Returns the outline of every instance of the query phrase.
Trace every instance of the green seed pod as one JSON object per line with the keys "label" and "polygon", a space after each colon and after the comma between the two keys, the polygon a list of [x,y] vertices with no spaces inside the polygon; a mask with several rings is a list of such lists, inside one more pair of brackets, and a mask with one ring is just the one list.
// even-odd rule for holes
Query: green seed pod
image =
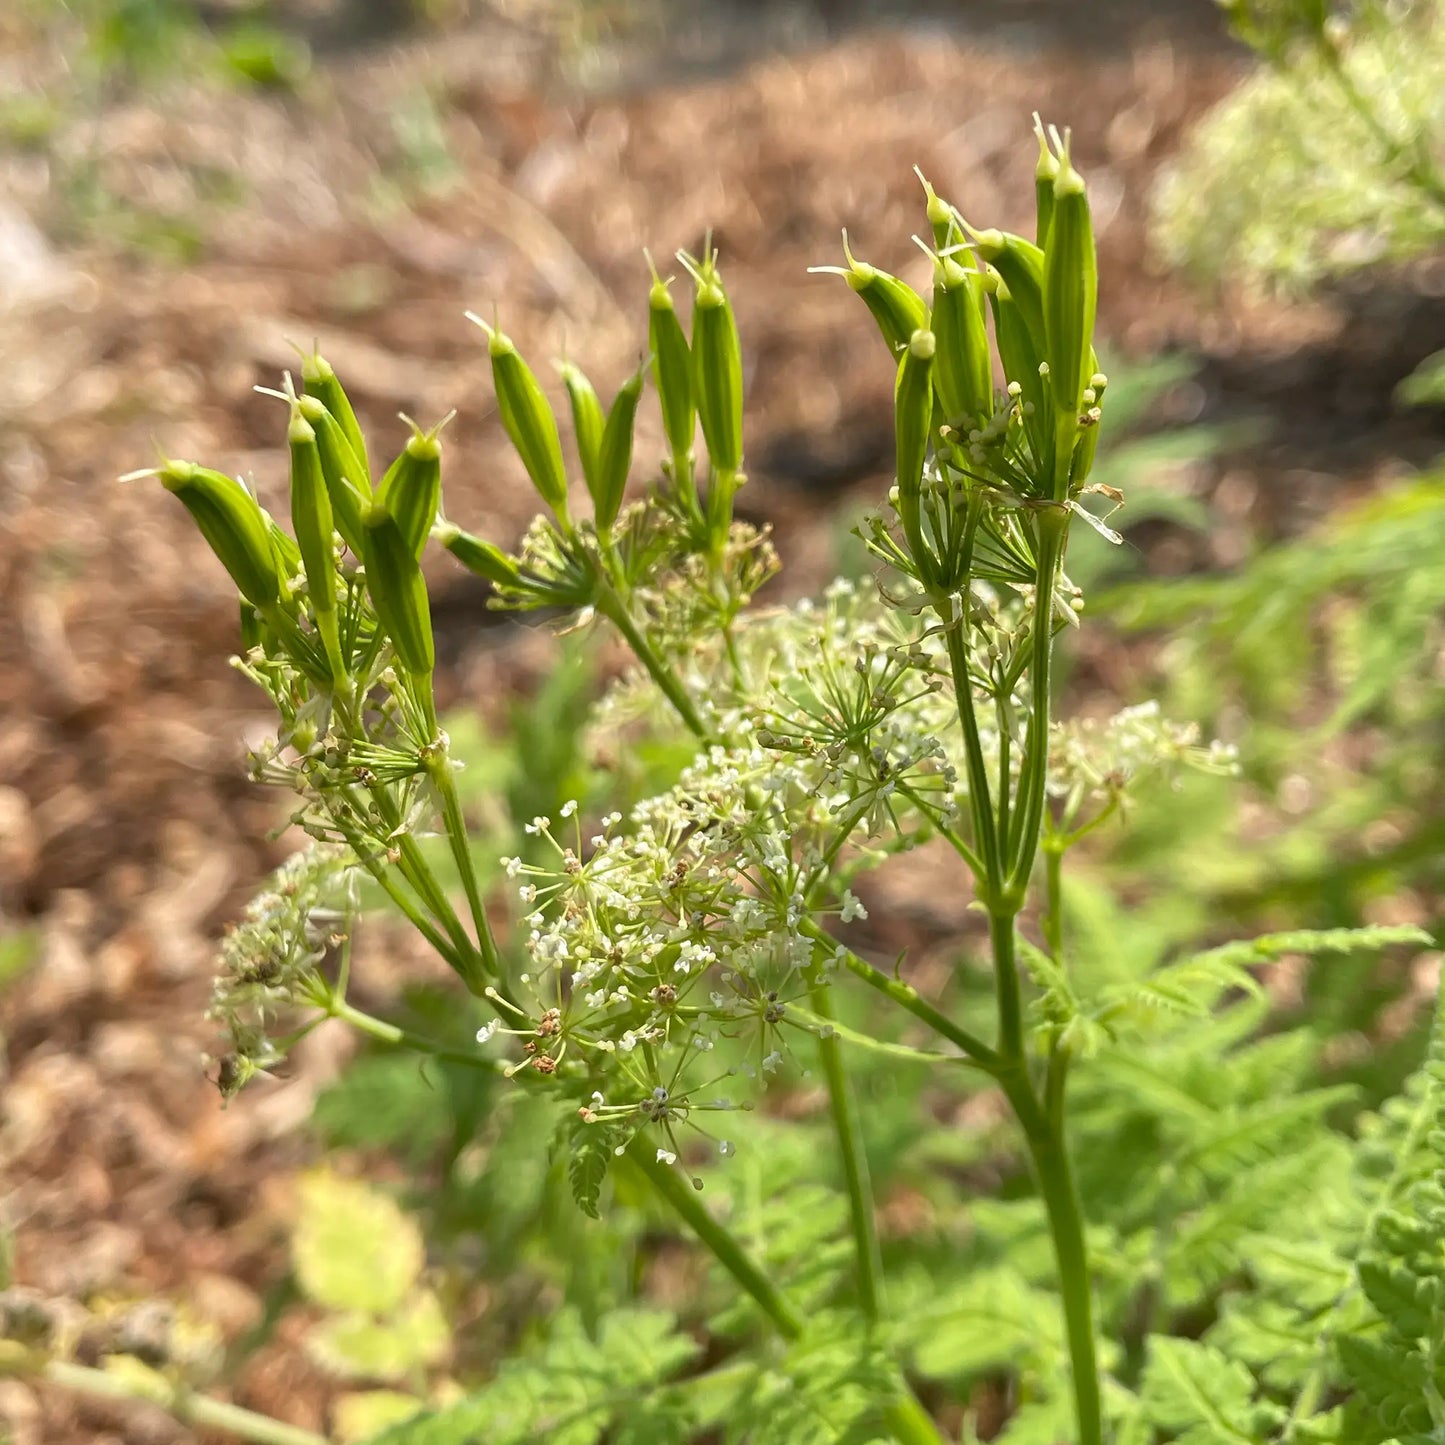
{"label": "green seed pod", "polygon": [[155,472],[164,487],[184,504],[206,540],[242,594],[256,608],[263,611],[277,606],[283,594],[283,579],[267,518],[254,498],[238,480],[214,470],[183,461],[168,460]]}
{"label": "green seed pod", "polygon": [[369,462],[365,440],[353,407],[332,366],[319,352],[314,350],[309,353],[302,351],[302,379],[305,392],[319,400],[336,420],[361,467],[362,475],[353,478],[359,489],[363,482],[370,484]]}
{"label": "green seed pod", "polygon": [[697,272],[692,338],[693,374],[698,413],[713,471],[734,475],[742,468],[742,367],[740,343],[734,314],[712,257]]}
{"label": "green seed pod", "polygon": [[367,586],[379,623],[392,642],[401,668],[414,676],[429,676],[436,665],[428,593],[419,564],[410,542],[395,519],[380,502],[370,503],[365,518],[365,549],[363,554]]}
{"label": "green seed pod", "polygon": [[1043,289],[1045,254],[1040,248],[1022,237],[995,229],[976,231],[970,229],[976,253],[997,271],[1034,337],[1041,354],[1045,344]]}
{"label": "green seed pod", "polygon": [[659,395],[665,433],[673,458],[680,460],[692,452],[696,423],[691,351],[666,283],[654,271],[649,294],[649,345],[652,355],[652,376]]}
{"label": "green seed pod", "polygon": [[440,444],[439,434],[454,413],[428,431],[424,431],[408,417],[403,418],[413,431],[402,451],[389,468],[377,490],[376,501],[386,508],[396,521],[416,557],[420,557],[438,510],[441,490]]}
{"label": "green seed pod", "polygon": [[1037,111],[1033,116],[1035,134],[1039,143],[1040,152],[1035,173],[1036,205],[1036,241],[1040,248],[1045,248],[1054,206],[1054,182],[1059,172],[1059,163],[1050,145]]}
{"label": "green seed pod", "polygon": [[932,327],[936,341],[933,379],[945,419],[953,423],[963,422],[971,427],[991,415],[993,397],[991,355],[985,319],[983,283],[979,272],[962,267],[948,257],[936,258],[932,313]]}
{"label": "green seed pod", "polygon": [[914,170],[925,191],[926,213],[934,239],[935,249],[941,254],[962,239],[953,208],[939,197],[919,168],[915,165]]}
{"label": "green seed pod", "polygon": [[1024,428],[1039,468],[1052,463],[1054,436],[1052,393],[1040,372],[1043,360],[1040,346],[1022,310],[1016,303],[1009,287],[1002,277],[997,277],[991,296],[997,342],[1006,380],[1019,386]]}
{"label": "green seed pod", "polygon": [[538,493],[564,526],[570,526],[567,482],[555,415],[534,375],[509,337],[472,314],[470,318],[486,331],[493,376],[502,422]]}
{"label": "green seed pod", "polygon": [[302,395],[295,400],[300,414],[314,429],[323,474],[332,505],[334,523],[347,545],[357,557],[362,555],[364,536],[364,509],[371,499],[371,488],[365,465],[360,461],[337,420],[327,407],[314,395]]}
{"label": "green seed pod", "polygon": [[644,371],[641,367],[621,387],[608,413],[598,458],[596,483],[592,488],[596,525],[599,531],[605,533],[610,530],[619,512],[632,462],[635,420],[644,384]]}
{"label": "green seed pod", "polygon": [[605,424],[605,416],[598,395],[590,382],[580,369],[570,362],[565,362],[558,368],[569,398],[578,453],[587,486],[595,501],[597,493],[597,466]]}
{"label": "green seed pod", "polygon": [[1066,146],[1060,156],[1060,170],[1054,184],[1055,203],[1046,256],[1044,283],[1045,338],[1052,391],[1061,413],[1077,416],[1082,392],[1093,369],[1091,354],[1097,299],[1097,264],[1092,226],[1084,181],[1072,164]]}
{"label": "green seed pod", "polygon": [[922,533],[920,507],[923,475],[932,426],[933,404],[933,377],[936,342],[933,332],[920,328],[913,333],[901,357],[895,385],[895,456],[899,515],[914,559],[921,569],[926,568],[928,556]]}
{"label": "green seed pod", "polygon": [[846,230],[843,236],[846,267],[813,267],[810,271],[842,275],[852,290],[863,299],[892,353],[896,355],[907,346],[914,332],[928,326],[928,308],[923,299],[909,286],[898,278],[856,259],[850,251]]}
{"label": "green seed pod", "polygon": [[335,568],[332,508],[321,465],[315,430],[295,407],[288,425],[288,443],[291,464],[290,493],[292,524],[308,586],[312,609],[317,616],[335,611]]}
{"label": "green seed pod", "polygon": [[494,545],[470,534],[450,522],[442,520],[437,522],[432,534],[467,569],[489,581],[496,587],[517,586],[521,581],[521,575],[515,563]]}

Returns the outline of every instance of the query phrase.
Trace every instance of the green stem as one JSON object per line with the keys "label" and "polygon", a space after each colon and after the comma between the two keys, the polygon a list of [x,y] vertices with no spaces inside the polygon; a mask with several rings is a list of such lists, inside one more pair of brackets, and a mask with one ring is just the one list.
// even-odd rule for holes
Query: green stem
{"label": "green stem", "polygon": [[798,925],[803,933],[833,950],[842,949],[842,962],[856,976],[918,1018],[940,1036],[955,1044],[972,1062],[992,1074],[1003,1065],[1000,1056],[980,1038],[958,1025],[921,997],[911,985],[880,970],[841,944],[811,918],[806,918]]}
{"label": "green stem", "polygon": [[699,1196],[672,1167],[657,1160],[653,1151],[638,1135],[628,1144],[626,1156],[654,1189],[762,1310],[786,1340],[794,1340],[802,1334],[803,1321],[773,1282],[742,1248],[729,1231],[717,1222],[703,1204]]}
{"label": "green stem", "polygon": [[[856,1103],[843,1060],[841,1041],[832,1031],[818,1041],[829,1096],[830,1110],[849,1198],[850,1219],[855,1249],[857,1284],[861,1311],[870,1324],[877,1322],[883,1308],[883,1278],[874,1203],[865,1144]],[[828,1022],[834,1018],[829,984],[820,981],[809,988],[812,1012]]]}
{"label": "green stem", "polygon": [[1030,707],[1018,796],[1006,849],[1010,859],[1009,896],[1021,901],[1029,881],[1036,856],[1043,819],[1047,784],[1051,710],[1051,676],[1053,596],[1070,514],[1062,508],[1051,507],[1040,511],[1037,519],[1038,533],[1037,566],[1030,669]]}
{"label": "green stem", "polygon": [[221,1431],[257,1445],[328,1445],[323,1436],[240,1407],[191,1392],[184,1384],[174,1383],[157,1372],[140,1383],[107,1371],[66,1361],[34,1356],[29,1352],[13,1357],[7,1351],[0,1359],[0,1374],[31,1375],[80,1396],[119,1402],[145,1402],[160,1407],[178,1421],[205,1430]]}
{"label": "green stem", "polygon": [[989,894],[996,897],[1002,885],[1002,869],[987,770],[969,676],[964,620],[951,621],[946,608],[939,608],[940,616],[945,622],[945,637],[949,655],[957,705],[964,736],[969,787],[969,801],[974,830],[974,846],[983,863]]}
{"label": "green stem", "polygon": [[622,634],[636,657],[690,730],[702,741],[709,744],[717,741],[700,718],[690,698],[672,671],[659,657],[615,594],[608,592],[597,602],[598,610],[610,619]]}
{"label": "green stem", "polygon": [[428,766],[440,798],[444,822],[450,848],[461,877],[477,938],[477,949],[482,967],[482,976],[478,977],[474,969],[463,977],[472,993],[480,994],[488,983],[496,985],[501,983],[500,958],[490,926],[475,869],[467,828],[449,759],[444,749]]}
{"label": "green stem", "polygon": [[1000,1082],[1023,1129],[1037,1183],[1045,1206],[1059,1275],[1076,1410],[1079,1445],[1103,1445],[1101,1394],[1092,1317],[1092,1295],[1082,1217],[1074,1177],[1062,1131],[1049,1121],[1022,1069],[1000,1075]]}
{"label": "green stem", "polygon": [[348,1024],[362,1033],[385,1044],[429,1055],[442,1060],[492,1073],[501,1073],[501,1066],[473,1051],[455,1048],[385,1021],[362,1011],[341,999],[333,1000],[328,1010],[331,1016]]}
{"label": "green stem", "polygon": [[1047,947],[1054,964],[1063,965],[1062,929],[1062,868],[1063,848],[1055,839],[1049,838],[1044,845],[1046,876],[1046,901],[1041,923]]}
{"label": "green stem", "polygon": [[1013,912],[990,913],[990,931],[994,964],[995,985],[999,1027],[998,1053],[1006,1060],[1022,1061],[1024,1051],[1021,988],[1015,944],[1016,916]]}

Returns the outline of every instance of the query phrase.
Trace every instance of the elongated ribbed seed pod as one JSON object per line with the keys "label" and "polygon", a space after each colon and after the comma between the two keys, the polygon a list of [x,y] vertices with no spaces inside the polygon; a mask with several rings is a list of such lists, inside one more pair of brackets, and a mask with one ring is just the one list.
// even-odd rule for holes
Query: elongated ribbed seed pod
{"label": "elongated ribbed seed pod", "polygon": [[288,426],[288,446],[290,454],[290,497],[292,524],[307,583],[307,591],[318,632],[321,636],[333,682],[343,684],[346,674],[341,648],[336,606],[336,569],[332,507],[321,464],[315,430],[294,404]]}
{"label": "elongated ribbed seed pod", "polygon": [[895,461],[899,516],[914,560],[926,577],[929,569],[929,560],[922,532],[920,507],[923,476],[932,426],[933,404],[933,375],[936,340],[931,330],[919,329],[913,333],[900,360],[895,387]]}
{"label": "elongated ribbed seed pod", "polygon": [[677,315],[668,284],[654,272],[649,295],[649,345],[652,355],[652,375],[659,397],[665,433],[673,459],[680,461],[692,452],[696,426],[692,359],[688,339]]}
{"label": "elongated ribbed seed pod", "polygon": [[699,417],[712,466],[716,472],[735,474],[741,470],[743,455],[742,422],[743,395],[741,349],[734,313],[713,263],[709,260],[699,269],[694,310],[692,344],[694,386]]}
{"label": "elongated ribbed seed pod", "polygon": [[1043,288],[1045,253],[1037,246],[1020,236],[995,229],[971,233],[977,255],[996,270],[1007,287],[1014,303],[1022,314],[1041,355],[1045,354],[1045,329],[1043,315]]}
{"label": "elongated ribbed seed pod", "polygon": [[425,581],[412,546],[395,519],[382,504],[372,502],[365,516],[365,546],[363,555],[367,588],[380,625],[392,642],[401,667],[413,676],[426,677],[434,671],[435,659],[429,602]]}
{"label": "elongated ribbed seed pod", "polygon": [[388,469],[377,490],[376,501],[387,509],[396,521],[416,557],[421,555],[439,507],[441,486],[441,446],[438,435],[446,420],[426,432],[409,418],[404,418],[413,431],[404,448]]}
{"label": "elongated ribbed seed pod", "polygon": [[1039,371],[1044,362],[1041,348],[1005,281],[995,273],[996,278],[990,297],[995,323],[995,333],[1006,380],[1019,386],[1024,428],[1039,469],[1052,463],[1054,435],[1052,394],[1045,378]]}
{"label": "elongated ribbed seed pod", "polygon": [[277,605],[282,596],[283,581],[267,518],[254,498],[237,479],[190,462],[168,460],[155,472],[164,487],[183,503],[216,556],[220,560],[243,597],[262,612]]}
{"label": "elongated ribbed seed pod", "polygon": [[936,342],[933,379],[945,420],[972,428],[992,413],[992,362],[984,313],[983,284],[979,272],[962,267],[949,257],[936,258],[932,313],[932,328]]}
{"label": "elongated ribbed seed pod", "polygon": [[432,535],[467,569],[500,587],[517,585],[522,579],[515,563],[494,545],[469,533],[452,523],[443,520],[436,523]]}
{"label": "elongated ribbed seed pod", "polygon": [[928,326],[928,308],[923,298],[901,279],[853,257],[845,231],[843,243],[846,264],[842,267],[824,266],[810,268],[814,273],[839,274],[867,306],[892,354],[896,356],[906,346],[914,332]]}
{"label": "elongated ribbed seed pod", "polygon": [[305,392],[317,398],[335,418],[362,469],[362,475],[354,479],[359,489],[363,482],[370,484],[369,461],[365,439],[351,402],[329,361],[317,351],[302,354],[302,379]]}
{"label": "elongated ribbed seed pod", "polygon": [[595,501],[597,485],[597,465],[605,423],[605,414],[596,391],[581,369],[568,360],[559,365],[559,372],[568,396],[578,454],[586,484]]}
{"label": "elongated ribbed seed pod", "polygon": [[1045,333],[1052,391],[1060,411],[1077,416],[1081,394],[1093,368],[1090,361],[1097,300],[1097,266],[1094,237],[1084,181],[1072,164],[1066,147],[1060,158],[1060,171],[1054,183],[1055,202],[1045,262],[1044,291]]}
{"label": "elongated ribbed seed pod", "polygon": [[323,473],[331,502],[336,529],[355,555],[361,556],[364,537],[364,509],[371,499],[371,490],[365,466],[356,455],[337,420],[323,403],[314,395],[302,395],[295,400],[300,413],[314,429]]}
{"label": "elongated ribbed seed pod", "polygon": [[536,378],[509,337],[473,315],[472,319],[487,332],[493,379],[503,424],[539,495],[562,523],[569,523],[567,484],[556,418]]}
{"label": "elongated ribbed seed pod", "polygon": [[596,525],[600,532],[609,532],[619,512],[632,462],[635,420],[644,384],[644,370],[640,367],[621,387],[608,412],[598,457],[596,484],[592,491]]}
{"label": "elongated ribbed seed pod", "polygon": [[1045,249],[1054,206],[1054,182],[1059,172],[1059,162],[1052,150],[1037,112],[1034,117],[1034,130],[1039,143],[1040,152],[1035,171],[1036,211],[1036,243],[1041,248]]}

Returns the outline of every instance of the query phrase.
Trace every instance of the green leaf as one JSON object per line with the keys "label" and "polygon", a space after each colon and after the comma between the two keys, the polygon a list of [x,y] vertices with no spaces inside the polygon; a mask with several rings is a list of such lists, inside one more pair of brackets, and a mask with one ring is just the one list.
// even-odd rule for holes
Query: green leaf
{"label": "green leaf", "polygon": [[1180,1445],[1257,1445],[1251,1430],[1254,1383],[1249,1371],[1214,1348],[1196,1341],[1154,1335],[1149,1342],[1149,1355],[1142,1382],[1141,1400],[1147,1419],[1157,1427],[1176,1436]]}
{"label": "green leaf", "polygon": [[625,1134],[618,1128],[599,1123],[590,1123],[575,1117],[570,1124],[567,1135],[567,1174],[572,1197],[584,1214],[593,1219],[599,1219],[599,1201],[601,1188],[618,1146],[625,1141]]}
{"label": "green leaf", "polygon": [[335,1310],[383,1314],[398,1307],[419,1277],[425,1256],[419,1226],[386,1195],[371,1187],[321,1169],[303,1177],[299,1184],[299,1216],[292,1240],[293,1265],[300,1288],[313,1302]]}

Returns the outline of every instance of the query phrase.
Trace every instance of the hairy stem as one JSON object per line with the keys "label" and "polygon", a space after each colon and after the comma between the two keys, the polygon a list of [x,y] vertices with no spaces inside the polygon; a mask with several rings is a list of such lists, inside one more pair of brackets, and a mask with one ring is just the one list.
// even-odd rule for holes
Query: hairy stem
{"label": "hairy stem", "polygon": [[[876,1228],[875,1208],[863,1133],[855,1099],[842,1056],[842,1046],[835,1032],[818,1040],[829,1097],[830,1111],[849,1197],[850,1219],[855,1248],[857,1284],[861,1311],[870,1323],[876,1322],[883,1309],[882,1263]],[[833,1020],[831,990],[826,982],[818,982],[809,989],[812,1012],[826,1020]]]}
{"label": "hairy stem", "polygon": [[226,1402],[200,1395],[154,1371],[142,1383],[115,1373],[25,1351],[0,1353],[0,1376],[9,1374],[34,1377],[78,1395],[119,1402],[147,1402],[162,1409],[179,1422],[199,1429],[220,1431],[256,1445],[328,1445],[323,1436]]}

